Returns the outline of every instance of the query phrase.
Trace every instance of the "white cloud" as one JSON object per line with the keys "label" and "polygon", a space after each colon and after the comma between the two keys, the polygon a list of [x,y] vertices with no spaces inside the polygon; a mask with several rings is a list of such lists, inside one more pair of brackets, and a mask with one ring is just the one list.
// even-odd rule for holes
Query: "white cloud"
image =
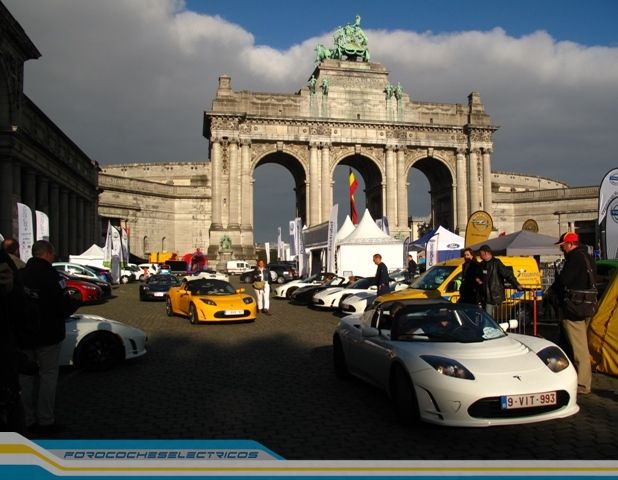
{"label": "white cloud", "polygon": [[[313,69],[314,47],[317,43],[332,44],[331,35],[308,39],[283,51],[256,44],[252,33],[217,16],[202,15],[185,10],[182,2],[167,0],[120,1],[46,0],[4,0],[6,4],[44,56],[26,64],[26,93],[83,149],[102,164],[128,162],[205,160],[208,145],[201,135],[202,112],[210,108],[220,74],[231,74],[233,88],[263,91],[293,92],[304,86]],[[616,164],[613,139],[617,130],[618,92],[618,48],[588,47],[569,42],[556,42],[544,31],[514,39],[498,28],[488,31],[471,31],[437,35],[427,32],[367,30],[373,60],[384,64],[414,100],[465,103],[470,91],[478,91],[495,124],[502,126],[495,137],[494,169],[552,176],[576,184],[595,184],[606,171]]]}

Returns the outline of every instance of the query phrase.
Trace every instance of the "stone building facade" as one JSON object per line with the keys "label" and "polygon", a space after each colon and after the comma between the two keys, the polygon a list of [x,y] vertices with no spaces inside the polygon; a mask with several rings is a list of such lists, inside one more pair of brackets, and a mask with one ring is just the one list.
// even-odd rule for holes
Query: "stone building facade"
{"label": "stone building facade", "polygon": [[55,245],[58,256],[64,259],[70,254],[82,252],[99,238],[97,217],[98,203],[98,164],[91,159],[56,126],[23,92],[24,61],[40,57],[40,53],[4,5],[0,1],[0,232],[6,237],[17,237],[16,203],[28,204],[34,215],[35,210],[42,211],[49,216],[50,241]]}

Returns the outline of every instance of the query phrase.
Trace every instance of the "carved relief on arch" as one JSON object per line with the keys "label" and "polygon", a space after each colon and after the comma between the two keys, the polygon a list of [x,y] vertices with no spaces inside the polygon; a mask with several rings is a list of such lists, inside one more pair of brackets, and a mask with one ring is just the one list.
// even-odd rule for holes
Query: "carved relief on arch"
{"label": "carved relief on arch", "polygon": [[368,158],[375,164],[384,179],[385,173],[385,155],[383,147],[365,146],[361,146],[359,154],[358,149],[354,146],[346,145],[344,146],[334,146],[331,150],[331,154],[330,171],[331,175],[334,175],[334,171],[337,165],[343,160],[348,157],[353,156],[358,154]]}
{"label": "carved relief on arch", "polygon": [[308,176],[308,162],[309,154],[307,145],[297,144],[286,144],[284,143],[282,148],[278,148],[277,143],[251,143],[251,150],[250,168],[253,171],[262,159],[268,155],[279,152],[285,153],[291,156],[302,166],[304,171]]}

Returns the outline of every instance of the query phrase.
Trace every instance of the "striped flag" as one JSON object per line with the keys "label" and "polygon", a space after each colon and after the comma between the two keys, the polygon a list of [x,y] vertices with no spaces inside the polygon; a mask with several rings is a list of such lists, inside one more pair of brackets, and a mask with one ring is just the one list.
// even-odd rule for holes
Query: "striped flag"
{"label": "striped flag", "polygon": [[355,204],[355,199],[354,195],[356,190],[358,186],[358,183],[351,169],[349,171],[349,187],[350,209],[350,216],[353,224],[356,225],[358,222],[358,216]]}

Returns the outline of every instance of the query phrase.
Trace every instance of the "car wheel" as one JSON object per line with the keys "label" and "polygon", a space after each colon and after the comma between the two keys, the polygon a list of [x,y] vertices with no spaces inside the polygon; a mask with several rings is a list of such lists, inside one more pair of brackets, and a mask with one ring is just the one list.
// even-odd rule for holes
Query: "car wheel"
{"label": "car wheel", "polygon": [[350,378],[350,374],[345,357],[341,341],[338,335],[333,336],[333,361],[334,369],[336,376],[340,379],[344,380]]}
{"label": "car wheel", "polygon": [[285,283],[285,278],[282,276],[278,276],[276,281],[277,281],[278,284],[282,284]]}
{"label": "car wheel", "polygon": [[125,276],[123,276],[120,278],[120,282],[123,284],[127,284],[129,281],[129,277]]}
{"label": "car wheel", "polygon": [[139,281],[142,282],[145,280],[145,276],[144,274],[140,274],[138,278]]}
{"label": "car wheel", "polygon": [[286,292],[286,298],[289,299],[290,299],[294,291],[297,290],[298,287],[290,287]]}
{"label": "car wheel", "polygon": [[197,312],[195,307],[194,304],[191,304],[189,310],[189,320],[191,324],[197,324],[199,321],[197,316]]}
{"label": "car wheel", "polygon": [[75,352],[75,362],[78,367],[91,371],[105,371],[121,361],[124,357],[124,349],[119,339],[114,334],[107,332],[98,332],[89,335],[80,342]]}
{"label": "car wheel", "polygon": [[419,419],[419,407],[413,385],[408,375],[402,367],[398,366],[394,368],[391,384],[391,391],[393,403],[398,416],[402,423],[409,425],[416,423]]}
{"label": "car wheel", "polygon": [[173,310],[171,301],[169,297],[166,300],[166,312],[167,316],[171,317],[174,316],[174,312]]}

